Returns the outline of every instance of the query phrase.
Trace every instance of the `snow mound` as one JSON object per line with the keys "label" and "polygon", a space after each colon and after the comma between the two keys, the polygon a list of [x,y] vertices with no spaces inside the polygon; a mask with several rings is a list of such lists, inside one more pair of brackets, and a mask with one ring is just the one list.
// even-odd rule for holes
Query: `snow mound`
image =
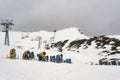
{"label": "snow mound", "polygon": [[74,27],[71,28],[69,28],[57,31],[55,35],[56,37],[55,38],[55,42],[60,41],[67,40],[67,39],[72,41],[73,40],[80,39],[89,38],[83,34],[82,35],[78,28]]}

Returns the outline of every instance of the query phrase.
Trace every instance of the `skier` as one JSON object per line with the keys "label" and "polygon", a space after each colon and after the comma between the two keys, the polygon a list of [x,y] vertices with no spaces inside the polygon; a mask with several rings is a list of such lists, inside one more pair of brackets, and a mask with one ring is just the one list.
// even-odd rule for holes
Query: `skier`
{"label": "skier", "polygon": [[29,54],[30,54],[29,50],[28,50],[24,52],[23,55],[22,59],[27,60],[29,60]]}
{"label": "skier", "polygon": [[62,63],[63,61],[63,54],[57,54],[56,57],[55,61],[58,63]]}
{"label": "skier", "polygon": [[42,61],[46,61],[47,63],[48,59],[48,56],[44,56],[42,59]]}
{"label": "skier", "polygon": [[38,55],[37,56],[40,62],[42,59],[43,59],[46,54],[46,52],[42,52]]}
{"label": "skier", "polygon": [[14,59],[16,58],[16,51],[13,47],[11,50],[10,48],[9,56],[10,54],[9,58]]}
{"label": "skier", "polygon": [[50,60],[51,62],[55,62],[55,56],[53,55],[54,56],[50,56]]}
{"label": "skier", "polygon": [[29,55],[29,59],[34,59],[34,52],[30,52]]}

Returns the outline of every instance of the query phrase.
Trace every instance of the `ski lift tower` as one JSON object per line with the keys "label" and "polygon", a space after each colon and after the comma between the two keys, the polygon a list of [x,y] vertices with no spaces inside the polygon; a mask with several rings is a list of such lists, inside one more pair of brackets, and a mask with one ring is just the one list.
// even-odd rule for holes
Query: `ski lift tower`
{"label": "ski lift tower", "polygon": [[57,30],[52,31],[54,32],[53,39],[53,43],[55,40],[55,34]]}
{"label": "ski lift tower", "polygon": [[38,44],[38,49],[42,48],[41,47],[41,43],[42,37],[39,36],[38,39],[39,43]]}
{"label": "ski lift tower", "polygon": [[11,29],[10,26],[15,24],[11,23],[14,21],[12,20],[8,20],[10,19],[6,20],[1,20],[2,23],[0,24],[4,26],[3,31],[1,32],[5,32],[5,38],[4,45],[10,46],[8,45],[10,45],[9,42],[9,30]]}

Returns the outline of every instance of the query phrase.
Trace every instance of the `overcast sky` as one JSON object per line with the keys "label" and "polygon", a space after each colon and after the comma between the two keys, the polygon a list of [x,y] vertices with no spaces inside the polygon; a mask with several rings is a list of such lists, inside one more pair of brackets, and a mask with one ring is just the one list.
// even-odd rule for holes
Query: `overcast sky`
{"label": "overcast sky", "polygon": [[[64,28],[71,27],[76,27],[80,28],[82,32],[89,36],[105,34],[120,34],[120,0],[0,0],[0,19],[13,19],[15,24],[12,28],[13,30],[22,31],[37,31],[42,29],[43,30],[52,31],[55,29],[59,30]],[[3,27],[0,24],[0,29],[1,31]]]}

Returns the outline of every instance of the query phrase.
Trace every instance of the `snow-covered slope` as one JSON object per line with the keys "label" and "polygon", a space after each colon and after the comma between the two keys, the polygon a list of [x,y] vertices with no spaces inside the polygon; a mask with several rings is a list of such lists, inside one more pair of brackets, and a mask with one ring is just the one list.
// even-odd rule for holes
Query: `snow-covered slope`
{"label": "snow-covered slope", "polygon": [[[67,28],[69,29],[60,30],[54,33],[55,32],[49,32],[41,30],[42,31],[36,32],[26,32],[28,33],[22,32],[10,32],[10,42],[12,43],[11,46],[16,47],[18,47],[26,49],[31,49],[38,48],[38,43],[39,39],[38,39],[40,36],[41,40],[40,38],[41,44],[41,48],[45,46],[45,44],[49,44],[55,42],[67,40],[69,40],[67,44],[64,46],[66,46],[72,41],[78,39],[80,39],[89,38],[83,34],[80,34],[79,30],[77,29],[79,28]],[[4,36],[1,36],[1,43],[3,43]],[[2,35],[5,33],[0,33]]]}
{"label": "snow-covered slope", "polygon": [[0,57],[0,80],[119,80],[120,78],[120,76],[119,78],[120,71],[119,67],[113,66],[95,66],[79,64],[63,64],[65,63],[59,64],[47,62],[31,61],[17,60],[1,59]]}
{"label": "snow-covered slope", "polygon": [[[110,49],[113,48],[113,45],[110,45],[113,43],[118,44],[118,40],[116,43],[112,41],[116,41],[119,38],[119,35],[116,35],[115,38],[118,38],[116,39],[110,39],[114,37],[114,36],[104,37],[105,36],[100,37],[96,37],[90,38],[81,33],[78,28],[72,27],[74,28],[69,28],[61,30],[58,31],[54,33],[55,32],[49,32],[41,30],[42,31],[36,32],[26,32],[28,33],[22,32],[10,32],[10,46],[8,50],[13,47],[13,48],[17,48],[21,50],[24,49],[22,50],[27,50],[36,51],[36,53],[41,50],[42,51],[46,49],[44,48],[46,44],[56,43],[60,41],[68,40],[62,48],[63,49],[63,53],[79,53],[83,55],[80,55],[84,57],[80,58],[78,55],[78,61],[74,61],[77,62],[82,61],[86,63],[89,62],[95,62],[95,63],[102,57],[100,56],[104,57],[108,54],[112,54],[110,53],[114,52]],[[4,40],[4,35],[6,35],[2,32],[0,32],[0,38],[1,36],[0,43],[1,41],[0,46],[3,46]],[[41,38],[40,43],[41,41],[40,45],[41,47],[39,50],[38,47],[39,39],[38,41],[39,36]],[[103,47],[103,42],[104,42],[108,43],[109,41],[109,44],[105,44]],[[50,48],[50,50],[57,51],[53,48]],[[120,46],[117,46],[118,51],[120,47]],[[73,52],[68,52],[68,50],[71,51]],[[22,53],[24,52],[18,51]],[[98,44],[99,42],[99,46]],[[56,51],[55,53],[57,53]],[[109,53],[106,53],[107,52]]]}
{"label": "snow-covered slope", "polygon": [[[112,39],[110,38],[114,38],[119,39],[120,36],[119,35],[104,37],[105,36],[100,37],[96,37],[90,38],[81,33],[78,28],[72,27],[74,28],[69,28],[57,31],[55,33],[53,32],[49,32],[42,30],[38,32],[26,32],[28,33],[22,32],[10,32],[10,48],[12,47],[20,49],[35,51],[35,50],[39,50],[38,48],[39,39],[38,41],[39,36],[41,38],[40,42],[41,42],[40,44],[41,48],[40,50],[45,50],[44,48],[46,44],[56,43],[60,41],[68,40],[62,48],[64,53],[66,53],[66,51],[71,50],[69,51],[74,51],[74,53],[77,52],[84,55],[83,59],[79,61],[81,61],[85,60],[84,61],[88,62],[85,58],[85,57],[90,61],[96,61],[94,62],[98,61],[99,58],[101,58],[101,56],[106,56],[106,54],[110,54],[114,51],[111,51],[111,48],[113,48],[111,44],[115,42],[112,41],[117,41]],[[0,45],[3,46],[4,41],[4,37],[5,33],[1,32],[0,33],[0,38],[1,36],[0,43],[1,41]],[[109,43],[109,44],[102,46],[100,45],[104,44],[100,42],[103,41],[101,42],[105,41],[104,42],[108,43],[107,41],[109,41]],[[118,51],[120,47],[118,45],[117,47]],[[108,50],[108,53],[105,54],[105,50],[107,52]],[[106,40],[103,39],[105,38]],[[117,42],[115,43],[118,44]],[[99,42],[99,46],[98,44]],[[110,41],[111,40],[111,43]],[[51,49],[52,51],[52,48]],[[89,58],[91,59],[88,59]]]}
{"label": "snow-covered slope", "polygon": [[[21,32],[15,32],[11,31],[10,34],[10,46],[7,46],[3,45],[4,41],[4,35],[6,35],[2,32],[0,32],[0,80],[41,80],[39,79],[44,80],[120,80],[119,76],[120,72],[119,66],[105,66],[96,65],[94,64],[98,64],[98,60],[104,57],[109,57],[107,58],[115,57],[120,58],[120,56],[119,54],[108,56],[102,55],[102,51],[107,50],[111,51],[111,45],[106,45],[102,46],[107,48],[101,48],[100,49],[101,45],[99,47],[96,43],[96,41],[97,39],[99,44],[100,43],[99,40],[101,40],[101,38],[90,38],[80,33],[78,28],[70,28],[66,29],[60,30],[54,33],[54,32],[41,31],[37,32],[27,32],[29,33]],[[73,64],[60,63],[60,64],[55,63],[48,61],[50,62],[42,62],[35,60],[22,60],[22,56],[24,51],[27,51],[25,50],[29,50],[34,52],[36,57],[36,54],[41,52],[42,51],[46,51],[47,55],[51,56],[49,55],[63,54],[63,59],[67,58],[71,58],[73,63]],[[59,52],[53,48],[51,48],[47,50],[44,48],[45,44],[57,43],[57,42],[61,41],[61,42],[67,40],[69,41],[62,47],[64,51],[60,52]],[[16,49],[17,57],[19,57],[19,59],[8,59],[6,58],[9,53],[10,48],[14,48]],[[38,49],[38,45],[39,41],[38,38],[41,37],[41,47],[42,48]],[[75,42],[73,41],[77,41],[78,43],[71,44],[71,42]],[[119,37],[120,36],[115,37],[118,39]],[[70,46],[70,45],[74,45],[74,46]],[[118,49],[119,51],[119,47],[117,47]],[[115,41],[117,40],[115,39],[114,39]],[[112,44],[112,42],[109,43]],[[78,46],[80,47],[76,47],[76,46]],[[90,64],[93,63],[93,65]],[[54,37],[55,34],[55,39]],[[98,46],[97,48],[95,47]],[[82,39],[82,43],[81,41]]]}
{"label": "snow-covered slope", "polygon": [[80,31],[79,33],[79,29],[75,27],[71,28],[69,28],[57,31],[55,35],[56,37],[55,38],[55,42],[60,41],[67,40],[68,39],[72,41],[73,40],[80,39],[82,39],[86,38],[84,39],[89,38],[83,34],[82,35]]}
{"label": "snow-covered slope", "polygon": [[[66,44],[65,46],[69,45],[70,42],[77,39],[82,39],[87,38],[85,39],[89,38],[83,34],[80,33],[78,28],[72,27],[74,28],[71,28],[60,30],[56,32],[55,33],[55,38],[51,41],[51,37],[52,39],[54,36],[54,32],[49,32],[41,30],[42,31],[36,32],[26,32],[28,33],[22,32],[16,32],[10,31],[10,45],[7,49],[7,52],[6,53],[9,53],[9,49],[12,48],[16,48],[18,49],[17,52],[20,56],[21,54],[22,53],[26,50],[35,51],[35,53],[37,53],[46,49],[44,49],[45,44],[49,44],[53,42],[68,40],[69,40]],[[5,33],[1,32],[0,33],[0,38],[1,36],[0,43],[1,41],[0,46],[7,47],[3,45],[4,41],[4,37]],[[39,41],[38,38],[41,37],[41,42],[40,40],[41,44],[41,49],[38,49],[38,45]],[[5,53],[6,50],[4,51],[3,49],[2,53]],[[64,53],[66,53],[65,50]],[[7,54],[5,54],[6,57]],[[59,52],[54,52],[57,53]],[[51,53],[50,51],[49,53]],[[79,62],[78,60],[77,62]]]}

